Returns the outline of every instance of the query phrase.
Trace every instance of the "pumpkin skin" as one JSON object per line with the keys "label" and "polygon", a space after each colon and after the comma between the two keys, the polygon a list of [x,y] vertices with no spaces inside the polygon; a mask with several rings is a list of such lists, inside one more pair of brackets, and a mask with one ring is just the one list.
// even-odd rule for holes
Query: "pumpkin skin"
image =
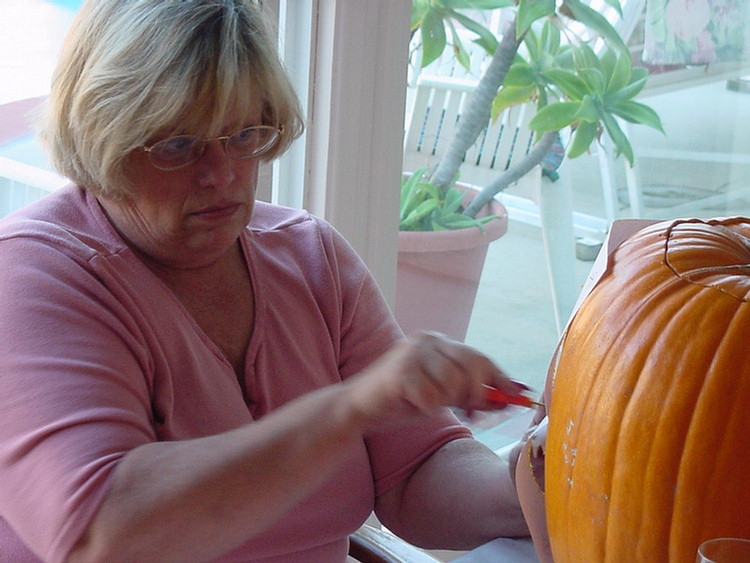
{"label": "pumpkin skin", "polygon": [[750,304],[750,219],[735,218],[706,221],[693,220],[658,223],[638,232],[614,251],[604,275],[584,300],[564,335],[553,377],[545,460],[545,504],[550,544],[555,563],[694,563],[699,543],[710,538],[726,536],[750,538]]}

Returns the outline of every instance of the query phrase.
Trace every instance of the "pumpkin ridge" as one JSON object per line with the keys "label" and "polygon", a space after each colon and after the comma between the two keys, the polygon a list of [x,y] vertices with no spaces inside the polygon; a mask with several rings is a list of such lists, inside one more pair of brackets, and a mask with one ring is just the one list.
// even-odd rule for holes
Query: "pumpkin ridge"
{"label": "pumpkin ridge", "polygon": [[[571,492],[570,482],[564,479],[560,486],[555,488],[551,491],[549,486],[546,487],[547,501],[553,501],[556,494],[559,498],[558,503],[562,508],[569,504]],[[566,537],[572,537],[572,528],[575,523],[573,514],[563,508],[561,512],[560,527],[560,533]],[[550,417],[550,423],[568,418],[568,407],[558,394],[553,394],[550,406],[550,413],[560,410],[564,411],[564,416],[557,419]],[[566,345],[574,349],[586,345],[585,340],[591,335],[574,334],[576,335],[567,334]],[[551,451],[561,451],[562,456],[567,456],[567,444],[561,442],[559,446],[548,442],[546,461],[549,466]],[[577,442],[577,427],[569,426],[566,430],[566,436]],[[571,557],[566,553],[562,558],[558,548],[554,559],[561,561],[568,561]],[[579,402],[583,403],[582,408],[589,402],[589,392],[586,397],[575,397]],[[545,475],[545,482],[549,479]],[[587,391],[591,391],[590,385]],[[557,477],[553,480],[557,482]]]}
{"label": "pumpkin ridge", "polygon": [[[628,336],[628,331],[621,332],[613,331],[599,325],[612,319],[605,315],[593,322],[594,329],[584,334],[574,333],[572,347],[597,347],[596,341],[600,339],[602,333],[607,335],[606,343],[607,351],[595,367],[591,367],[591,373],[599,373],[613,363],[616,367],[621,360],[620,342]],[[592,383],[585,386],[589,392],[585,398],[579,398],[580,406],[578,410],[582,413],[589,413],[594,416],[600,405],[607,403],[609,394],[592,377]],[[574,426],[569,434],[570,451],[565,449],[566,444],[562,445],[564,451],[563,455],[576,455],[571,450],[587,449],[587,444],[582,445],[586,438],[579,435],[578,426]],[[596,290],[596,299],[606,302],[622,298],[622,292],[611,293],[609,284],[603,283]],[[643,303],[635,309],[624,324],[637,326],[639,317],[650,315],[648,303]],[[569,514],[566,535],[577,537],[575,517],[580,515]],[[609,504],[612,494],[611,483],[601,487],[601,497]],[[581,467],[572,463],[570,478],[574,483],[580,480]],[[629,358],[642,357],[641,363],[647,356],[646,350],[634,350]],[[619,437],[610,434],[611,451],[617,451]],[[569,494],[565,495],[566,500],[578,492],[572,489],[569,482],[562,485],[569,490]],[[614,458],[606,463],[606,468],[602,467],[603,471],[611,473],[611,467],[615,464]],[[596,560],[604,561],[606,542],[602,542],[600,548],[601,557]],[[586,414],[580,424],[586,426]],[[555,413],[554,402],[549,412]],[[565,345],[570,346],[570,334]],[[553,393],[553,401],[558,395]],[[563,505],[568,504],[563,500]]]}
{"label": "pumpkin ridge", "polygon": [[[693,421],[691,416],[680,415],[693,412],[703,383],[695,378],[691,379],[683,375],[691,372],[704,373],[714,361],[714,355],[702,354],[700,347],[694,345],[694,334],[707,331],[725,316],[724,309],[737,307],[734,302],[717,303],[713,296],[701,288],[692,288],[703,293],[682,296],[681,306],[662,333],[660,341],[676,342],[685,341],[684,351],[676,351],[668,357],[656,350],[653,360],[654,376],[658,375],[661,366],[667,365],[670,378],[664,378],[663,389],[649,389],[655,397],[664,396],[663,401],[654,403],[654,408],[662,407],[652,433],[653,439],[649,458],[645,464],[641,529],[658,531],[658,536],[652,533],[650,538],[639,530],[636,537],[647,539],[646,552],[638,554],[638,561],[665,560],[673,535],[676,491],[670,491],[670,484],[679,480],[688,447],[686,436]],[[692,308],[699,299],[704,302],[707,309],[706,313],[700,316],[697,323],[690,323]],[[657,557],[649,551],[659,547],[660,542],[665,552]],[[719,345],[706,342],[704,347],[711,348]],[[667,457],[677,463],[665,462]],[[646,381],[646,385],[651,386],[651,381]],[[677,333],[684,334],[678,338]]]}
{"label": "pumpkin ridge", "polygon": [[[684,286],[679,280],[670,279],[665,287],[660,287],[658,296],[652,296],[647,306],[636,308],[645,310],[636,325],[626,329],[625,339],[637,342],[633,335],[639,333],[642,325],[650,323],[664,326],[661,336],[646,346],[640,342],[637,346],[643,354],[643,362],[631,364],[632,357],[627,355],[628,367],[622,369],[633,373],[633,385],[629,396],[621,395],[626,404],[619,419],[611,415],[613,426],[619,426],[621,436],[615,449],[614,475],[609,514],[622,514],[641,515],[640,519],[632,519],[636,524],[627,537],[615,534],[614,541],[605,536],[607,561],[619,563],[619,556],[630,543],[642,561],[663,560],[663,554],[653,553],[656,537],[669,538],[670,509],[665,511],[662,496],[667,494],[659,484],[670,478],[655,460],[663,456],[665,449],[664,441],[672,454],[679,455],[677,448],[682,449],[683,444],[675,443],[662,433],[649,429],[669,426],[664,410],[657,408],[649,412],[650,419],[643,418],[643,403],[672,390],[670,382],[658,376],[664,363],[660,358],[665,347],[664,341],[676,332],[684,333],[684,337],[689,337],[694,328],[685,325],[683,317],[687,315],[685,297],[674,290],[674,286]],[[674,360],[678,363],[689,363],[691,359],[682,354],[675,354]],[[635,464],[645,470],[637,473],[627,469]],[[663,404],[665,408],[670,404],[668,397]],[[702,288],[694,287],[693,292],[702,291]],[[615,524],[606,530],[617,530]],[[644,435],[651,438],[646,444]],[[679,365],[672,371],[679,372]],[[639,453],[637,459],[632,452]]]}
{"label": "pumpkin ridge", "polygon": [[[746,406],[750,400],[750,350],[745,346],[743,354],[738,360],[735,343],[750,331],[750,315],[746,306],[738,305],[721,340],[717,347],[698,398],[691,426],[686,436],[686,442],[693,446],[687,457],[712,461],[711,467],[704,466],[702,473],[710,476],[702,488],[689,481],[701,477],[691,468],[685,468],[676,483],[678,492],[687,492],[676,497],[675,509],[683,513],[693,513],[695,518],[675,521],[675,538],[694,537],[701,529],[705,533],[696,539],[693,546],[675,543],[672,548],[684,558],[694,553],[701,541],[719,535],[735,535],[739,537],[750,537],[750,522],[732,501],[734,496],[744,489],[743,498],[747,499],[749,492],[747,482],[738,482],[741,472],[734,471],[737,462],[736,451],[750,451],[750,437],[747,433],[748,419]],[[717,435],[706,435],[705,427],[725,428],[723,436],[717,437],[722,441],[713,450],[719,453],[715,456],[708,446],[715,444]],[[730,381],[724,375],[727,371],[727,363],[738,364],[737,376]],[[709,492],[725,490],[724,499],[709,498]],[[734,505],[734,515],[727,518],[726,509]],[[705,412],[713,416],[714,422],[710,424],[706,421]],[[735,481],[736,487],[727,486],[727,480]],[[726,441],[734,439],[733,443],[727,445]]]}
{"label": "pumpkin ridge", "polygon": [[[617,364],[619,344],[625,335],[620,332],[614,332],[600,326],[605,317],[592,321],[593,329],[586,334],[576,333],[572,340],[570,333],[566,337],[565,349],[573,348],[598,347],[596,341],[600,339],[600,333],[608,335],[606,346],[609,352],[602,357],[598,365],[591,367],[591,372],[596,373],[602,370],[602,365]],[[610,270],[604,277],[592,293],[592,298],[605,302],[616,302],[623,299],[625,295],[620,291],[610,291],[611,279],[616,283],[621,277],[630,275],[627,267]],[[606,401],[606,396],[602,398],[602,390],[594,382],[586,386],[588,392],[585,397],[576,397],[580,413],[593,412],[598,404]],[[566,530],[564,534],[569,537],[575,537],[579,535],[572,531],[576,528],[575,517],[578,515],[570,514],[565,517],[567,522],[562,528]],[[577,450],[582,438],[578,434],[578,427],[570,428],[568,439],[572,449]],[[648,305],[644,304],[632,312],[625,323],[630,324],[640,316],[648,314]],[[560,505],[566,506],[571,495],[576,494],[567,481],[563,486],[567,492],[562,495]],[[574,483],[579,476],[580,468],[574,465],[571,470],[570,478]],[[658,253],[662,252],[663,243],[650,246],[649,251]],[[611,487],[603,487],[602,494],[608,500],[611,493]],[[553,400],[551,405],[550,412],[555,412],[554,400],[557,394],[553,394]],[[618,249],[618,253],[628,253],[629,249],[626,245],[624,249]],[[573,455],[567,451],[563,451],[561,455]],[[560,447],[564,450],[567,445],[561,442]],[[605,544],[601,543],[602,550]],[[582,314],[587,315],[584,310]],[[605,554],[600,550],[602,556]]]}

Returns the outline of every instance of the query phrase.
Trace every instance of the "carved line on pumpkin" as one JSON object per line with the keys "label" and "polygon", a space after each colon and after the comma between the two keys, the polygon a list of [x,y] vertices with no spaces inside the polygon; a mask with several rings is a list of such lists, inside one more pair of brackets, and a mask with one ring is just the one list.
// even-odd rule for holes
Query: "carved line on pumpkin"
{"label": "carved line on pumpkin", "polygon": [[[744,218],[732,218],[705,221],[700,219],[680,220],[675,221],[666,228],[666,238],[664,254],[665,265],[679,278],[689,283],[712,289],[743,302],[750,302],[750,296],[748,290],[742,291],[741,284],[728,285],[725,275],[744,275],[750,278],[750,264],[744,263],[730,264],[696,268],[686,271],[676,266],[670,258],[670,254],[675,251],[673,247],[686,242],[682,239],[678,238],[681,234],[685,237],[690,233],[680,230],[689,225],[704,225],[712,229],[711,234],[725,241],[730,240],[736,247],[738,253],[745,250],[750,260],[750,238],[732,227],[744,227],[750,230],[750,221]],[[707,278],[708,276],[721,279],[712,281],[696,278]],[[706,238],[706,231],[697,233]],[[750,286],[750,279],[744,286]]]}
{"label": "carved line on pumpkin", "polygon": [[545,465],[545,453],[547,424],[544,420],[529,438],[528,459],[529,470],[538,489],[543,494],[545,491],[545,481],[544,477]]}

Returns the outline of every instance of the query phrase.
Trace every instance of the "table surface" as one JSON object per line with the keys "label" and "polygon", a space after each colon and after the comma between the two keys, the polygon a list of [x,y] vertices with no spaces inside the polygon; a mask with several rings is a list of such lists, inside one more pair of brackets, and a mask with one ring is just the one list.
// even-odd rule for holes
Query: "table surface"
{"label": "table surface", "polygon": [[539,563],[531,540],[527,538],[521,539],[498,538],[463,555],[452,562],[455,563]]}

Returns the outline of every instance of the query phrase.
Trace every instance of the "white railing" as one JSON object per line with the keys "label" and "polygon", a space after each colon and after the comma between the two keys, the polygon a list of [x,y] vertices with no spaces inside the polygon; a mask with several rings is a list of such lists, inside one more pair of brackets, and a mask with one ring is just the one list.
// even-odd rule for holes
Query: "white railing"
{"label": "white railing", "polygon": [[51,171],[33,166],[4,157],[0,157],[0,218],[54,191],[67,184],[68,180]]}

